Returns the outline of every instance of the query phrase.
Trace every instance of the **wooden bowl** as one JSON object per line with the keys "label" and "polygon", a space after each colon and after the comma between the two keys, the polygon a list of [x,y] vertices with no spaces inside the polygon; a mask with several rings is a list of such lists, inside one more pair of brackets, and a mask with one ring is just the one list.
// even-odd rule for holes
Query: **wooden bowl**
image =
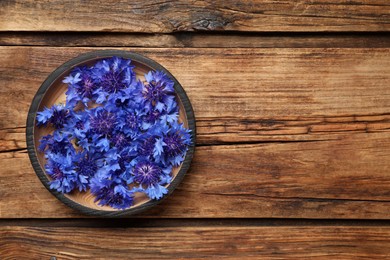
{"label": "wooden bowl", "polygon": [[82,65],[92,65],[98,60],[115,56],[130,59],[135,67],[134,70],[138,78],[144,80],[144,74],[151,70],[157,70],[165,72],[174,82],[174,86],[179,107],[179,121],[183,123],[185,127],[191,130],[192,139],[192,143],[187,152],[184,161],[179,167],[175,167],[172,172],[172,182],[167,185],[168,193],[162,198],[166,198],[176,187],[182,180],[190,165],[193,156],[195,145],[195,120],[193,110],[190,102],[184,90],[177,80],[166,69],[156,62],[150,59],[138,54],[125,51],[113,50],[105,50],[101,51],[96,51],[83,54],[63,64],[48,76],[37,92],[31,104],[27,119],[27,127],[26,134],[28,153],[33,167],[37,175],[46,188],[61,201],[67,205],[84,213],[90,215],[111,217],[126,216],[139,213],[158,204],[162,200],[151,200],[143,193],[135,193],[134,205],[127,209],[123,210],[114,209],[108,206],[99,206],[94,200],[95,198],[89,191],[83,192],[74,191],[68,194],[63,194],[54,190],[50,189],[50,180],[44,169],[45,162],[44,153],[37,151],[41,137],[50,133],[53,129],[42,127],[36,127],[36,113],[46,107],[50,107],[54,104],[65,101],[65,93],[67,89],[67,84],[62,83],[63,78],[68,75],[74,67]]}

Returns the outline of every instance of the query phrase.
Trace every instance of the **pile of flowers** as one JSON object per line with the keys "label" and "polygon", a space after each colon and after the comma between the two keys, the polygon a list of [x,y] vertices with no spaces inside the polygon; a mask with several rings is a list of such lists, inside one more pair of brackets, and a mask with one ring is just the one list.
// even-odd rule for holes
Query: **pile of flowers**
{"label": "pile of flowers", "polygon": [[117,57],[101,60],[92,66],[77,67],[62,81],[68,85],[65,104],[56,104],[37,113],[37,125],[43,127],[53,127],[53,133],[42,137],[38,151],[44,152],[46,160],[45,170],[50,179],[50,188],[62,193],[69,193],[75,190],[91,192],[100,206],[107,205],[117,209],[126,209],[134,204],[134,193],[139,192],[145,193],[150,199],[161,199],[167,192],[166,185],[172,181],[171,173],[174,166],[179,166],[183,161],[187,150],[191,142],[190,130],[186,129],[178,120],[179,109],[175,98],[174,83],[165,73],[158,71],[150,71],[145,76],[146,82],[137,79],[130,60]]}

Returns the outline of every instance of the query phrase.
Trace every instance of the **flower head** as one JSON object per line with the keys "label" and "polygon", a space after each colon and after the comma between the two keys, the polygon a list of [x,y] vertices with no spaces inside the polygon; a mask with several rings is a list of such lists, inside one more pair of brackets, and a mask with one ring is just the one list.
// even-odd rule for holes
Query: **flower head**
{"label": "flower head", "polygon": [[168,190],[163,186],[158,184],[154,184],[154,185],[149,186],[145,191],[149,198],[154,199],[161,199],[164,195],[168,193]]}
{"label": "flower head", "polygon": [[153,136],[146,138],[139,146],[139,147],[138,151],[141,156],[143,156],[147,157],[152,155],[153,153],[154,148],[155,144],[155,138]]}
{"label": "flower head", "polygon": [[94,176],[98,169],[98,167],[96,159],[96,152],[94,157],[91,153],[83,152],[78,154],[73,158],[77,160],[74,161],[75,167],[75,171],[79,174],[89,178]]}
{"label": "flower head", "polygon": [[166,162],[168,162],[173,165],[179,165],[184,159],[184,155],[187,149],[191,142],[191,137],[189,131],[182,126],[184,125],[180,125],[171,128],[163,137],[163,141],[165,145],[163,148]]}
{"label": "flower head", "polygon": [[112,135],[111,140],[111,144],[112,142],[113,146],[119,149],[122,149],[129,145],[130,141],[130,138],[129,138],[124,134],[120,132],[114,135]]}
{"label": "flower head", "polygon": [[134,166],[133,175],[134,173],[134,181],[143,185],[145,185],[150,186],[151,185],[159,182],[162,171],[160,167],[153,163],[147,161],[143,161],[138,163]]}
{"label": "flower head", "polygon": [[113,58],[101,61],[95,65],[94,72],[95,78],[97,79],[99,87],[101,87],[103,91],[110,94],[115,93],[118,91],[126,89],[127,87],[135,81],[135,74],[133,71],[133,67],[129,65],[131,61],[117,57],[113,57]]}
{"label": "flower head", "polygon": [[113,130],[115,126],[116,120],[115,114],[109,112],[103,109],[99,108],[97,108],[91,116],[90,119],[90,127],[92,132],[101,135],[106,135],[110,134]]}
{"label": "flower head", "polygon": [[77,67],[72,71],[71,75],[67,76],[63,81],[63,82],[68,84],[67,99],[67,103],[72,103],[73,107],[78,101],[83,101],[85,104],[94,98],[94,92],[97,88],[94,78],[93,80],[91,69],[85,66],[83,67]]}
{"label": "flower head", "polygon": [[170,130],[164,137],[163,139],[165,144],[164,151],[168,156],[175,156],[175,155],[183,153],[190,143],[190,135],[187,129],[186,129],[181,125],[182,126],[171,128]]}
{"label": "flower head", "polygon": [[37,121],[38,125],[45,125],[49,123],[53,125],[55,129],[59,129],[62,128],[69,118],[69,112],[64,105],[53,105],[50,109],[46,108],[42,111],[37,113]]}
{"label": "flower head", "polygon": [[165,144],[164,149],[165,153],[169,156],[175,156],[179,154],[183,153],[186,148],[186,146],[183,141],[182,137],[177,133],[170,133],[165,136],[164,137],[164,142]]}
{"label": "flower head", "polygon": [[139,129],[140,125],[140,120],[136,113],[126,113],[125,118],[125,127],[126,127],[132,130],[136,130]]}
{"label": "flower head", "polygon": [[46,151],[51,154],[57,154],[66,155],[66,154],[74,152],[74,148],[69,140],[66,136],[62,134],[57,131],[55,131],[53,135],[48,134],[50,135],[43,136],[41,140],[40,139],[40,144],[38,148],[39,151]]}
{"label": "flower head", "polygon": [[57,192],[67,193],[71,192],[75,187],[76,177],[72,169],[71,164],[70,156],[50,155],[48,161],[45,167],[46,172],[51,178],[50,184],[50,188],[59,191]]}
{"label": "flower head", "polygon": [[123,185],[119,184],[112,180],[104,179],[101,180],[97,178],[93,178],[91,182],[91,192],[96,196],[95,200],[99,205],[104,206],[110,206],[117,209],[125,209],[133,205],[133,195],[130,190]]}
{"label": "flower head", "polygon": [[166,103],[169,99],[173,97],[174,91],[174,87],[173,89],[174,83],[165,73],[158,71],[154,72],[152,71],[145,75],[147,82],[144,87],[143,92],[146,101],[147,101],[158,110],[161,112],[164,108],[164,103]]}

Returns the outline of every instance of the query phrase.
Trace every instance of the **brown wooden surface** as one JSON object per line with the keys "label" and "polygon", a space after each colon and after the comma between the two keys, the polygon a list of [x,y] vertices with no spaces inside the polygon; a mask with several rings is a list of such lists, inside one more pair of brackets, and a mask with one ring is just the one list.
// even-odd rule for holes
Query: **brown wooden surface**
{"label": "brown wooden surface", "polygon": [[[0,259],[157,259],[205,258],[250,259],[390,259],[390,6],[387,0],[327,1],[275,1],[271,0],[231,1],[83,1],[4,0],[0,5]],[[171,71],[185,89],[194,107],[197,126],[197,146],[191,169],[177,190],[157,207],[134,218],[112,219],[88,218],[62,204],[44,188],[33,171],[28,158],[25,141],[25,122],[30,102],[43,80],[59,65],[85,51],[116,48],[134,51],[152,58]]]}
{"label": "brown wooden surface", "polygon": [[[227,129],[218,128],[221,135],[227,135],[229,126],[235,123],[240,130],[241,125],[249,125],[248,129],[241,128],[244,133],[234,135],[231,141],[251,132],[256,135],[258,130],[273,130],[287,121],[291,124],[286,130],[290,130],[290,134],[322,132],[321,127],[310,127],[314,124],[334,124],[333,129],[337,132],[343,131],[343,123],[355,123],[354,127],[345,130],[365,130],[359,121],[388,122],[388,115],[390,111],[390,48],[299,48],[268,49],[246,48],[161,48],[156,49],[136,48],[127,48],[154,59],[171,71],[184,87],[193,104],[196,116],[200,120],[205,119],[203,126],[208,124],[207,120],[220,121],[222,126],[226,125]],[[33,96],[42,82],[50,72],[65,61],[82,53],[97,48],[13,47],[0,47],[0,103],[6,104],[0,115],[0,129],[24,127],[27,110]],[[270,132],[274,138],[282,132]],[[200,129],[200,142],[202,142],[202,129]],[[386,126],[374,125],[381,129]]]}
{"label": "brown wooden surface", "polygon": [[[162,217],[214,217],[358,218],[387,219],[390,211],[388,164],[390,157],[390,62],[390,53],[388,49],[322,49],[210,49],[206,48],[188,49],[139,49],[135,50],[158,60],[173,73],[185,88],[193,104],[197,119],[198,147],[188,179],[168,201],[146,215]],[[8,169],[2,177],[2,190],[6,191],[0,203],[7,210],[0,212],[0,217],[70,217],[79,215],[56,200],[40,185],[31,167],[25,150],[24,131],[26,112],[35,92],[48,73],[61,63],[83,51],[93,50],[86,48],[0,47],[0,60],[6,65],[0,75],[1,83],[0,101],[5,104],[4,113],[0,114],[1,121],[0,140],[3,159],[0,168]],[[25,206],[25,202],[32,196],[37,199]],[[238,69],[236,60],[243,60]],[[190,60],[200,66],[191,66]]]}
{"label": "brown wooden surface", "polygon": [[[345,218],[388,219],[390,210],[389,192],[388,157],[390,134],[369,134],[363,133],[348,137],[344,137],[339,140],[269,144],[206,146],[197,148],[191,170],[183,182],[170,198],[154,209],[143,215],[151,217],[221,218],[230,217],[325,218]],[[68,208],[58,201],[42,186],[32,170],[26,151],[0,153],[0,167],[5,173],[0,177],[2,194],[1,209],[8,209],[2,211],[0,217],[7,218],[27,218],[31,217],[48,218],[59,218],[81,216],[76,212]]]}
{"label": "brown wooden surface", "polygon": [[100,1],[81,1],[77,3],[71,0],[46,1],[42,0],[2,0],[0,4],[0,17],[8,17],[0,22],[0,31],[115,31],[161,33],[168,33],[180,31],[214,30],[259,32],[268,31],[390,31],[390,4],[385,0],[366,1],[362,0],[349,1],[341,0],[332,1],[316,0],[285,1],[265,0],[252,0],[246,1],[224,0],[192,1],[181,0],[177,1],[156,1],[130,0],[117,2],[113,0]]}
{"label": "brown wooden surface", "polygon": [[18,258],[23,259],[49,259],[54,256],[60,259],[98,259],[111,252],[110,257],[117,259],[150,259],[158,256],[158,259],[175,259],[186,258],[197,259],[201,258],[250,259],[257,259],[272,256],[276,258],[314,259],[360,259],[376,257],[384,259],[390,255],[390,227],[341,227],[337,226],[315,227],[310,226],[288,227],[190,227],[136,228],[105,228],[97,229],[93,228],[4,226],[0,228],[0,248],[4,253],[4,259]]}

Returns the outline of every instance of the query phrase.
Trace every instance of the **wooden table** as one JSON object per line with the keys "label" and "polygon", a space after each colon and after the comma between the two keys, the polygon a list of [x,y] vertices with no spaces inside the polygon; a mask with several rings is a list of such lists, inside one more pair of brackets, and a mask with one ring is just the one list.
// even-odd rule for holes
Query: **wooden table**
{"label": "wooden table", "polygon": [[[390,258],[390,6],[387,0],[325,1],[321,0],[291,1],[257,0],[240,1],[226,0],[194,1],[86,1],[2,0],[0,7],[0,259],[37,259],[212,258],[286,258],[299,259],[312,258],[337,259]],[[100,49],[123,49],[138,52],[156,60],[172,72],[184,87],[194,107],[197,123],[197,148],[190,171],[174,194],[156,208],[138,217],[119,219],[88,218],[62,204],[45,189],[34,173],[27,155],[25,140],[25,122],[30,102],[43,80],[59,65],[83,52]]]}

